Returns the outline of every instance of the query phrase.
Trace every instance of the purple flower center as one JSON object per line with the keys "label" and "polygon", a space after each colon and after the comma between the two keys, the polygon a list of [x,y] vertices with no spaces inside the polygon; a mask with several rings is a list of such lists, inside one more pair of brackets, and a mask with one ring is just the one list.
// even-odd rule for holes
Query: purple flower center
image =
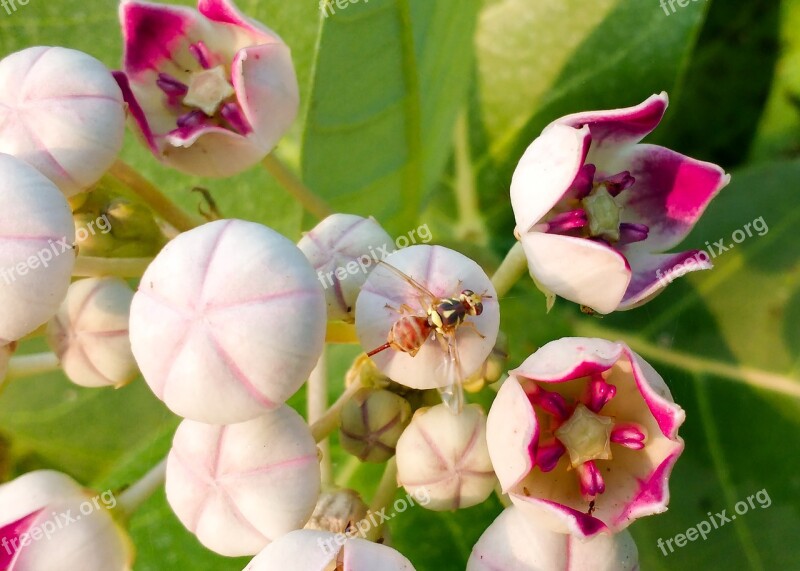
{"label": "purple flower center", "polygon": [[621,221],[623,209],[615,199],[619,194],[633,186],[635,180],[628,170],[606,177],[598,177],[595,165],[587,164],[581,168],[565,198],[552,212],[544,225],[545,232],[586,238],[603,241],[610,245],[620,246],[644,240],[648,237],[649,229],[646,225]]}
{"label": "purple flower center", "polygon": [[[597,465],[597,461],[612,461],[611,443],[635,450],[641,450],[645,446],[646,434],[642,426],[634,423],[617,423],[612,416],[602,414],[602,410],[617,394],[616,386],[607,382],[602,373],[597,373],[586,379],[586,388],[578,398],[571,398],[560,392],[548,390],[533,381],[526,388],[526,393],[535,411],[540,427],[539,441],[532,442],[530,447],[535,466],[543,472],[550,472],[558,466],[561,459],[566,455],[576,475],[582,496],[589,502],[605,491],[605,483]],[[564,384],[574,386],[575,380]]]}
{"label": "purple flower center", "polygon": [[183,139],[189,137],[198,130],[213,127],[223,128],[245,136],[253,130],[239,104],[228,72],[225,67],[217,62],[221,62],[222,58],[210,50],[201,40],[200,41],[189,46],[189,51],[196,61],[196,69],[187,71],[181,80],[166,73],[159,73],[156,84],[166,97],[166,103],[176,116],[176,128],[169,133]]}

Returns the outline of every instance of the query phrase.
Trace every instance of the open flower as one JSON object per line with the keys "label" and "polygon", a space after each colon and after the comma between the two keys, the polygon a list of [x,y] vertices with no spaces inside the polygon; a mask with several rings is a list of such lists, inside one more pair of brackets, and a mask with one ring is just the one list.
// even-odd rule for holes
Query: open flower
{"label": "open flower", "polygon": [[244,17],[229,0],[198,0],[198,10],[126,0],[119,7],[125,45],[124,72],[116,74],[136,125],[154,155],[179,170],[201,176],[232,176],[257,163],[272,150],[296,117],[299,103],[298,85],[288,46],[274,33],[263,25]]}
{"label": "open flower", "polygon": [[474,547],[467,565],[467,571],[491,571],[498,570],[531,571],[559,571],[580,570],[605,571],[633,571],[638,569],[638,550],[629,532],[625,530],[617,534],[599,534],[588,540],[584,540],[555,532],[528,518],[522,510],[512,506],[503,511],[482,535]]}
{"label": "open flower", "polygon": [[[531,273],[543,287],[556,294],[602,313],[631,308],[646,302],[662,290],[673,275],[682,275],[688,270],[710,269],[708,257],[697,251],[664,254],[684,239],[712,199],[730,180],[719,166],[686,157],[663,147],[638,143],[658,125],[668,105],[667,93],[660,93],[632,108],[582,113],[566,116],[549,125],[525,152],[516,169],[511,186],[511,198],[516,220],[516,232],[524,248]],[[693,258],[698,262],[684,266],[684,262]]]}
{"label": "open flower", "polygon": [[668,481],[672,468],[683,449],[683,440],[676,434],[685,417],[684,411],[674,402],[664,381],[652,367],[625,345],[599,339],[564,338],[545,345],[514,370],[499,391],[488,416],[487,437],[490,456],[504,492],[529,516],[559,532],[587,536],[605,531],[618,532],[637,518],[666,511],[669,497]]}
{"label": "open flower", "polygon": [[116,506],[116,500],[110,490],[97,494],[83,488],[65,474],[47,470],[28,473],[0,486],[0,569],[7,571],[39,571],[49,569],[80,569],[84,571],[127,571],[131,569],[133,558],[133,548],[129,538],[108,511]]}

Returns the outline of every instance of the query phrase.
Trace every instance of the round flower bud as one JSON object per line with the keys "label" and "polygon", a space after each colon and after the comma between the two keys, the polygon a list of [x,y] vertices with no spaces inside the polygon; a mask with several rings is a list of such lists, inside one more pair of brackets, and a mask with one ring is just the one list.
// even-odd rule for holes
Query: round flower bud
{"label": "round flower bud", "polygon": [[125,125],[125,107],[121,92],[109,70],[98,60],[82,52],[66,48],[37,46],[14,53],[0,61],[0,152],[14,155],[32,165],[56,184],[67,197],[80,192],[94,184],[116,159],[122,147]]}
{"label": "round flower bud", "polygon": [[4,344],[21,338],[49,320],[56,312],[69,286],[75,260],[73,219],[66,199],[48,179],[31,166],[16,158],[0,153],[0,228],[0,343]]}
{"label": "round flower bud", "polygon": [[354,321],[353,311],[359,292],[369,273],[376,264],[394,250],[394,244],[391,238],[375,219],[346,214],[335,214],[326,218],[300,240],[298,245],[312,264],[325,291],[329,320]]}
{"label": "round flower bud", "polygon": [[498,569],[521,571],[537,571],[549,569],[590,569],[594,571],[631,571],[638,568],[638,550],[629,532],[625,531],[615,534],[599,534],[588,540],[581,540],[571,535],[554,532],[535,518],[528,518],[524,512],[515,506],[503,511],[484,533],[474,547],[467,565],[467,571],[490,571]]}
{"label": "round flower bud", "polygon": [[314,512],[304,528],[306,529],[327,531],[335,533],[349,533],[354,525],[367,517],[368,507],[357,492],[349,489],[340,489],[334,491],[321,493]]}
{"label": "round flower bud", "polygon": [[277,407],[298,390],[313,369],[322,351],[326,329],[325,303],[322,289],[305,257],[292,242],[267,227],[239,220],[218,220],[184,233],[168,243],[150,265],[142,278],[131,308],[130,334],[133,353],[144,377],[154,392],[176,414],[202,422],[224,424],[246,421]]}
{"label": "round flower bud", "polygon": [[[366,351],[373,351],[387,344],[392,345],[372,357],[381,371],[396,382],[415,389],[445,388],[460,379],[466,379],[480,368],[494,346],[499,328],[499,306],[492,283],[478,264],[458,252],[439,246],[416,245],[395,252],[371,272],[357,300],[356,324],[359,340]],[[452,302],[444,309],[439,302],[453,300],[458,311],[467,311],[462,296],[469,291],[480,297],[481,311],[466,314],[462,324],[449,328],[446,335],[457,348],[461,371],[450,365],[453,361],[447,343],[442,343],[442,337],[427,318],[432,310],[438,319],[453,319]],[[411,317],[423,318],[421,323],[414,322],[414,328],[402,327]],[[397,342],[406,347],[401,350]]]}
{"label": "round flower bud", "polygon": [[398,440],[411,420],[411,408],[407,400],[387,390],[364,389],[358,390],[345,405],[341,413],[340,442],[345,450],[365,462],[383,463],[394,456]]}
{"label": "round flower bud", "polygon": [[334,569],[344,571],[415,571],[409,560],[393,548],[357,538],[348,539],[345,535],[313,530],[300,530],[289,533],[268,546],[251,561],[244,571],[329,571]]}
{"label": "round flower bud", "polygon": [[222,555],[231,556],[254,555],[275,539],[292,530],[302,528],[314,510],[320,490],[320,470],[316,446],[309,428],[298,414],[286,405],[250,421],[226,426],[208,425],[189,420],[183,421],[177,431],[168,458],[166,478],[167,500],[181,522],[208,548]]}
{"label": "round flower bud", "polygon": [[484,501],[492,492],[496,483],[486,443],[486,417],[479,405],[466,405],[460,414],[454,415],[443,405],[418,410],[397,443],[398,482],[410,493],[430,496],[430,500],[424,507],[437,511],[452,510],[470,507]]}
{"label": "round flower bud", "polygon": [[63,473],[45,470],[28,473],[0,486],[0,546],[0,569],[11,571],[39,571],[48,569],[79,569],[83,571],[129,571],[133,562],[133,549],[127,534],[117,524],[109,511],[116,506],[116,500],[110,490],[97,494],[85,489]]}
{"label": "round flower bud", "polygon": [[73,382],[84,387],[121,386],[133,380],[138,372],[131,350],[128,332],[128,319],[133,292],[125,281],[119,278],[105,277],[78,280],[71,285],[58,312],[47,326],[47,342],[56,354],[66,375]]}

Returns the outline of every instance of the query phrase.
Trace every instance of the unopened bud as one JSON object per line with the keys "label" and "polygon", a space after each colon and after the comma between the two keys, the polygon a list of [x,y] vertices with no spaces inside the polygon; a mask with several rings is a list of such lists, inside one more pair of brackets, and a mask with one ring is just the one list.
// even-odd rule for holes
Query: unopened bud
{"label": "unopened bud", "polygon": [[59,358],[62,368],[69,379],[76,384],[87,387],[121,386],[133,380],[138,371],[131,349],[128,332],[128,319],[133,292],[123,279],[107,277],[83,279],[72,283],[58,312],[47,326],[47,342]]}
{"label": "unopened bud", "polygon": [[416,496],[426,494],[431,500],[423,506],[434,511],[452,510],[470,507],[484,501],[493,491],[496,481],[486,442],[486,417],[479,405],[467,405],[459,415],[452,414],[445,405],[441,404],[434,407],[417,411],[408,427],[403,433],[397,445],[398,482],[410,493]]}
{"label": "unopened bud", "polygon": [[319,280],[325,289],[329,320],[354,321],[354,308],[359,292],[369,273],[377,263],[394,250],[394,244],[391,238],[381,226],[373,219],[347,214],[334,214],[324,220],[299,240],[298,246],[304,253],[316,271]]}
{"label": "unopened bud", "polygon": [[394,456],[398,440],[410,421],[411,417],[411,408],[407,400],[387,390],[361,389],[344,405],[341,417],[340,440],[344,449],[365,462],[382,463]]}

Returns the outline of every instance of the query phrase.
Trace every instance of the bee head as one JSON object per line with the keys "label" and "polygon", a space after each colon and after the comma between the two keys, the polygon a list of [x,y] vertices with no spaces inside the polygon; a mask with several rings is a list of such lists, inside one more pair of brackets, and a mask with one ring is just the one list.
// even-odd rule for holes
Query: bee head
{"label": "bee head", "polygon": [[460,295],[460,300],[467,307],[469,315],[480,316],[483,311],[482,296],[470,290],[463,290]]}

